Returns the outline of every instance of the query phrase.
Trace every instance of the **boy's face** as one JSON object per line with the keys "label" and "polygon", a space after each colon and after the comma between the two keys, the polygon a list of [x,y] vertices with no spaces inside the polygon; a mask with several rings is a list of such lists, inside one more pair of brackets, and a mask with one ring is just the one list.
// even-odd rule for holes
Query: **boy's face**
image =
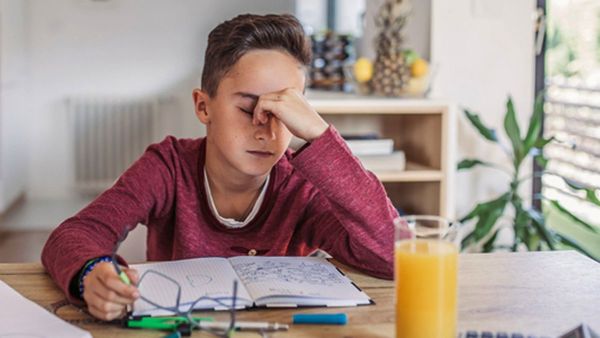
{"label": "boy's face", "polygon": [[194,96],[197,117],[207,126],[207,148],[207,160],[211,161],[223,170],[234,170],[228,174],[238,174],[255,177],[267,174],[289,146],[292,135],[286,126],[278,119],[270,116],[267,123],[256,125],[252,123],[253,111],[259,96],[293,87],[302,93],[305,83],[305,73],[299,62],[287,53],[275,50],[253,50],[243,55],[221,81],[215,96],[211,98],[204,91],[195,89]]}

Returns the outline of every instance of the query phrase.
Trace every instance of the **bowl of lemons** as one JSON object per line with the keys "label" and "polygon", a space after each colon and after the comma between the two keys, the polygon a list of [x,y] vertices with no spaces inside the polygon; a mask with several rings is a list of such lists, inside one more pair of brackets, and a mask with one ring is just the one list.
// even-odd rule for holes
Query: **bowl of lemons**
{"label": "bowl of lemons", "polygon": [[[414,97],[421,97],[425,96],[429,89],[430,85],[431,72],[429,63],[416,52],[410,49],[402,51],[404,58],[404,65],[401,67],[397,67],[398,71],[408,72],[408,80],[402,87],[401,96]],[[351,76],[355,84],[355,92],[365,95],[372,94],[372,86],[371,82],[374,74],[374,65],[371,59],[364,57],[360,57],[354,63],[351,68]]]}

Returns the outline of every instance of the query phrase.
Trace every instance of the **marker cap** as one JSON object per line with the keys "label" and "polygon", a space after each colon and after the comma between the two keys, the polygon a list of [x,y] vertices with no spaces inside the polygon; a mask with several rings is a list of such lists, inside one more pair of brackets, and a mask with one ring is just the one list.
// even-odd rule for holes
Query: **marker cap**
{"label": "marker cap", "polygon": [[293,324],[320,324],[341,325],[345,325],[348,321],[346,313],[334,313],[332,314],[297,314],[293,315]]}

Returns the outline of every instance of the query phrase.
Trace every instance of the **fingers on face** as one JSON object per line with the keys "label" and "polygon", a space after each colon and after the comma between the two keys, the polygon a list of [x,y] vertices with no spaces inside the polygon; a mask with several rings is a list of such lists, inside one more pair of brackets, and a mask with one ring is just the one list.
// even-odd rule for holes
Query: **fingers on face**
{"label": "fingers on face", "polygon": [[267,123],[269,120],[270,115],[274,115],[275,117],[279,118],[279,113],[282,109],[282,105],[283,105],[288,101],[295,96],[298,96],[298,91],[293,88],[288,88],[277,92],[264,94],[260,96],[258,101],[254,110],[253,119],[253,124],[257,125]]}
{"label": "fingers on face", "polygon": [[270,115],[277,111],[280,101],[276,101],[268,99],[264,100],[260,98],[254,110],[253,119],[253,125],[264,124],[269,121]]}

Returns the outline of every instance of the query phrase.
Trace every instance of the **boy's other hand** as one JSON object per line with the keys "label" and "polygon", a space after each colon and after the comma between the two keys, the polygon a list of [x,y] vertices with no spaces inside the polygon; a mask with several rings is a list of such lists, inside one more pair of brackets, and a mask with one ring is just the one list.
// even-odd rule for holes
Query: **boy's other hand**
{"label": "boy's other hand", "polygon": [[121,268],[128,276],[133,285],[126,285],[118,276],[112,263],[103,262],[96,265],[84,280],[84,290],[83,297],[88,307],[88,311],[94,316],[100,319],[109,321],[121,317],[127,313],[127,305],[132,305],[135,300],[139,297],[139,290],[134,286],[138,281],[138,273],[135,269]]}
{"label": "boy's other hand", "polygon": [[269,114],[271,114],[281,121],[289,130],[295,136],[310,142],[324,133],[329,126],[322,118],[310,105],[302,93],[294,88],[289,88],[276,92],[264,94],[260,96],[254,109],[253,120],[253,125],[263,124],[269,122]]}

